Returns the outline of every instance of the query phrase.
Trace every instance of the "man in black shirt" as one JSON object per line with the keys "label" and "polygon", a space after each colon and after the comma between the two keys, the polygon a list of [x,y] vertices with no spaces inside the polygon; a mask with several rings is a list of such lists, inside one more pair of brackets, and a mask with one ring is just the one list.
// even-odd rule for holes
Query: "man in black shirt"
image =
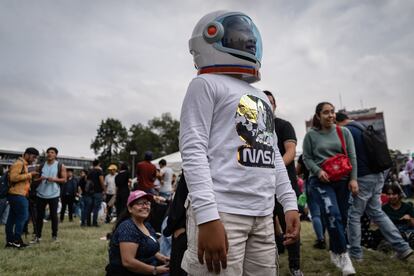
{"label": "man in black shirt", "polygon": [[[298,186],[294,159],[296,154],[296,147],[297,141],[294,129],[288,121],[276,117],[274,118],[275,124],[275,130],[278,140],[278,148],[285,164],[292,187],[298,198],[299,194],[299,190]],[[279,227],[279,223],[284,233],[286,230],[286,225],[284,217],[284,213],[282,205],[275,199],[275,207],[274,211],[275,225],[275,234],[279,252],[283,253],[284,248],[282,243],[283,239],[283,233],[280,233]],[[292,275],[303,275],[300,269],[300,243],[299,239],[296,243],[286,246],[287,250],[288,250],[289,268]],[[273,94],[269,91],[265,90],[264,92],[267,96],[272,105],[273,111],[274,113],[276,109],[276,102]]]}
{"label": "man in black shirt", "polygon": [[93,191],[94,191],[93,198],[93,211],[92,222],[93,226],[99,227],[98,226],[98,213],[101,207],[103,200],[103,195],[106,191],[106,189],[104,183],[103,171],[100,165],[100,164],[99,160],[94,160],[93,163],[93,167],[89,172],[87,178],[93,182],[94,186]]}

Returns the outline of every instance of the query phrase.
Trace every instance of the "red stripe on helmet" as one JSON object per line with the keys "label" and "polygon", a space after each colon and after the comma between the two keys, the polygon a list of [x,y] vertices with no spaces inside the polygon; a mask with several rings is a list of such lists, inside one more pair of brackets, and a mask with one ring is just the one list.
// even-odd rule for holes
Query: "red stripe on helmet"
{"label": "red stripe on helmet", "polygon": [[212,73],[216,73],[235,74],[248,74],[254,76],[259,76],[259,71],[253,68],[236,67],[226,66],[214,66],[210,67],[202,68],[198,70],[198,74]]}

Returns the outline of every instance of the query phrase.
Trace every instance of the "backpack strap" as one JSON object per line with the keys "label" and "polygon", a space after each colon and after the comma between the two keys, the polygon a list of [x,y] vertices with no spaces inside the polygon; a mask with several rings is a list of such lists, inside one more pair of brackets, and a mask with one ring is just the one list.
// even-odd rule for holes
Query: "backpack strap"
{"label": "backpack strap", "polygon": [[341,143],[342,149],[345,155],[348,157],[347,150],[346,152],[346,147],[343,134],[341,127],[337,126],[336,125],[336,130],[339,137]]}
{"label": "backpack strap", "polygon": [[62,165],[64,164],[58,161],[58,178],[61,178],[62,176],[61,174],[62,170]]}
{"label": "backpack strap", "polygon": [[[58,161],[57,160],[58,164],[58,178],[61,178],[61,175],[63,163],[62,163]],[[41,175],[43,167],[44,167],[45,163],[44,161],[39,167],[39,171],[40,175]]]}

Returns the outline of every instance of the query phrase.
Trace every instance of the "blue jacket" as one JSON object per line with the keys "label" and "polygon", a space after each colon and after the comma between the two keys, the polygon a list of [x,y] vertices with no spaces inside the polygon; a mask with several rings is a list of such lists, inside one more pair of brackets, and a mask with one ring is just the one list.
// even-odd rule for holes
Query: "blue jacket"
{"label": "blue jacket", "polygon": [[63,184],[61,191],[62,189],[62,196],[75,196],[78,190],[78,179],[77,179],[74,177],[73,176],[70,180],[69,178],[65,184]]}
{"label": "blue jacket", "polygon": [[350,130],[354,140],[355,148],[357,159],[357,176],[360,177],[370,174],[375,174],[369,169],[368,164],[369,164],[368,157],[365,146],[362,134],[364,129],[366,128],[364,125],[358,122],[353,121],[344,126]]}

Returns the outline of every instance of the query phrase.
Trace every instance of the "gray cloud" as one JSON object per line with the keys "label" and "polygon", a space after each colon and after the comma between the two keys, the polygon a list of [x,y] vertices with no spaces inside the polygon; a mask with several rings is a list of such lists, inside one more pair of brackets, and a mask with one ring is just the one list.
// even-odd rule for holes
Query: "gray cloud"
{"label": "gray cloud", "polygon": [[278,103],[278,115],[292,122],[296,130],[300,144],[305,133],[304,120],[310,118],[318,101],[327,100],[340,107],[339,97],[348,110],[364,107],[376,106],[384,113],[390,147],[402,150],[414,149],[412,139],[414,133],[409,116],[414,94],[410,91],[414,84],[414,38],[412,30],[414,2],[408,1],[216,1],[77,1],[1,1],[0,6],[0,116],[0,148],[23,149],[30,144],[45,149],[50,145],[58,145],[64,155],[93,156],[89,146],[100,121],[108,117],[119,118],[127,127],[136,122],[144,123],[164,112],[170,112],[179,119],[181,105],[188,83],[195,74],[188,48],[188,40],[195,24],[205,13],[219,9],[232,9],[244,11],[252,17],[261,31],[264,44],[262,80],[254,86],[275,91]]}

